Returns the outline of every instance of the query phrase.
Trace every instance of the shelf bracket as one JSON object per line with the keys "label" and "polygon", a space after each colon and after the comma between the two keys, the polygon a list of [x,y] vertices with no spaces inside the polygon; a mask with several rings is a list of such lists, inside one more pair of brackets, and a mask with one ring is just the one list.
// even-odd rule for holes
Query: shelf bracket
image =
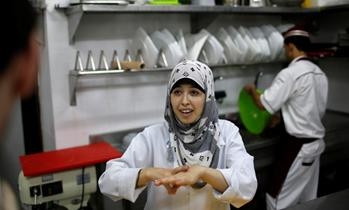
{"label": "shelf bracket", "polygon": [[75,106],[77,105],[76,100],[77,83],[78,79],[78,76],[79,75],[70,73],[69,76],[69,83],[70,99],[70,104],[71,106]]}
{"label": "shelf bracket", "polygon": [[[76,106],[76,96],[77,86],[78,76],[80,75],[71,73],[69,75],[69,87],[70,105],[72,106]],[[74,68],[74,72],[84,71],[81,58],[80,55],[80,51],[77,51],[76,56]]]}
{"label": "shelf bracket", "polygon": [[75,36],[77,29],[80,24],[80,22],[84,12],[81,10],[75,10],[75,11],[68,14],[68,21],[69,37],[69,41],[71,45],[74,42]]}

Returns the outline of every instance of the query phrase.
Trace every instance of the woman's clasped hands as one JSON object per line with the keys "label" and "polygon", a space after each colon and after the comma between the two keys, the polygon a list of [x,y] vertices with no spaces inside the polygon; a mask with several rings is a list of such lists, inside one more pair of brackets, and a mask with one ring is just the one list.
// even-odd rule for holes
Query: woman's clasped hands
{"label": "woman's clasped hands", "polygon": [[140,171],[137,187],[145,186],[148,182],[153,181],[156,186],[162,186],[166,188],[168,194],[175,194],[179,188],[179,187],[184,186],[192,186],[201,181],[201,175],[205,167],[197,166],[199,165],[189,166],[185,165],[174,168],[145,168]]}

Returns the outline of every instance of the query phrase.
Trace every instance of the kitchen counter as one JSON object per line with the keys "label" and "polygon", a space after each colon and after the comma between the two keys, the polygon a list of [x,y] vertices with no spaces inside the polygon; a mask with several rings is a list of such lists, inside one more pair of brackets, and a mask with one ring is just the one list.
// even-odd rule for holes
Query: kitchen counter
{"label": "kitchen counter", "polygon": [[297,205],[284,209],[285,210],[327,210],[331,209],[340,210],[347,210],[349,206],[349,189],[346,189],[341,191],[324,196],[318,198],[301,204]]}

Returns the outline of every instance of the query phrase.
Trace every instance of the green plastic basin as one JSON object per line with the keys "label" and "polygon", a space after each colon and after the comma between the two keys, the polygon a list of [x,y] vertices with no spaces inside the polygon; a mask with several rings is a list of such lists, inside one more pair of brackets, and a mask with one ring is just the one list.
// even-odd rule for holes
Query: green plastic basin
{"label": "green plastic basin", "polygon": [[[271,116],[268,112],[264,110],[264,111],[260,110],[254,102],[252,96],[249,94],[243,89],[240,92],[238,100],[238,104],[240,117],[242,122],[245,127],[250,133],[258,135],[258,134],[262,133],[265,128],[268,124],[271,118]],[[257,91],[261,93],[261,92],[262,91],[258,90]]]}

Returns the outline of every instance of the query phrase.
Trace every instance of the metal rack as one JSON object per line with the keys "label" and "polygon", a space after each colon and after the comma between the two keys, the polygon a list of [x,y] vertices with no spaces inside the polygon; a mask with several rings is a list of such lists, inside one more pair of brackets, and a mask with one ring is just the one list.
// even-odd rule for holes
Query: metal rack
{"label": "metal rack", "polygon": [[[108,76],[112,77],[112,76],[119,79],[128,77],[127,78],[132,81],[128,81],[125,83],[117,83],[120,85],[144,84],[165,83],[167,82],[170,72],[173,69],[166,67],[154,68],[150,69],[134,70],[128,70],[120,69],[119,65],[117,69],[111,69],[107,66],[107,62],[103,58],[102,52],[99,61],[100,59],[97,69],[94,61],[90,51],[88,54],[87,62],[86,63],[86,67],[83,67],[83,65],[78,51],[76,58],[75,64],[75,68],[69,72],[69,84],[70,106],[77,106],[76,94],[79,86],[78,82],[80,78],[85,77]],[[282,62],[272,62],[274,63],[269,63],[249,64],[243,65],[223,64],[210,66],[213,71],[214,76],[219,76],[223,78],[229,78],[240,75],[244,75],[248,74],[255,75],[255,71],[272,72],[277,72],[282,66]],[[144,82],[144,76],[148,77]]]}
{"label": "metal rack", "polygon": [[189,5],[164,6],[154,5],[128,5],[106,4],[78,4],[63,8],[56,8],[59,9],[63,9],[68,17],[69,33],[70,42],[73,42],[74,37],[83,15],[91,13],[113,13],[117,14],[132,13],[144,14],[161,13],[168,14],[166,13],[191,14],[191,21],[195,21],[195,25],[198,25],[198,20],[197,16],[204,14],[210,14],[210,17],[205,17],[213,20],[217,15],[224,14],[246,14],[281,15],[288,15],[292,14],[309,15],[317,14],[327,12],[345,11],[349,9],[349,5],[344,5],[324,7],[307,8],[291,7],[276,7],[272,6],[266,7],[231,6],[227,5],[207,6]]}
{"label": "metal rack", "polygon": [[75,106],[76,104],[76,95],[78,83],[78,79],[83,76],[92,76],[115,75],[127,75],[125,74],[131,75],[137,72],[155,72],[166,71],[171,70],[167,66],[167,60],[162,50],[161,49],[159,53],[158,60],[162,59],[166,67],[155,67],[151,69],[143,69],[144,63],[142,54],[139,49],[138,52],[134,60],[132,60],[128,50],[126,50],[123,61],[130,62],[138,62],[143,64],[141,68],[135,69],[124,69],[123,62],[121,62],[115,49],[113,53],[112,60],[109,65],[103,50],[100,53],[98,65],[97,67],[91,51],[89,49],[85,68],[80,55],[80,51],[77,51],[75,61],[74,69],[69,72],[69,81],[70,101],[70,105]]}
{"label": "metal rack", "polygon": [[[170,13],[189,14],[193,32],[201,27],[209,21],[215,19],[217,15],[226,14],[244,14],[248,15],[252,14],[275,15],[316,15],[324,13],[328,13],[342,11],[348,11],[349,5],[345,5],[326,7],[311,8],[307,9],[294,7],[254,7],[240,6],[236,7],[232,6],[208,6],[186,5],[167,6],[141,5],[126,5],[104,4],[77,4],[62,8],[57,7],[57,9],[63,9],[68,18],[69,36],[71,42],[73,42],[75,34],[79,26],[82,17],[87,14],[103,14],[107,13],[120,14],[132,13],[137,14],[165,14]],[[118,77],[126,77],[131,78],[131,82],[126,85],[144,83],[165,82],[167,81],[159,79],[159,74],[169,75],[171,68],[161,68],[143,69],[140,71],[127,71],[120,68],[120,66],[116,69],[107,68],[106,61],[100,58],[100,63],[97,68],[88,69],[82,67],[82,63],[77,58],[75,68],[69,72],[70,105],[75,106],[77,103],[76,98],[76,94],[78,86],[78,80],[82,77],[90,77],[100,75],[118,75]],[[271,71],[275,72],[281,69],[282,65],[281,62],[274,62],[272,63],[266,63],[243,65],[237,65],[227,64],[211,66],[213,71],[216,76],[232,77],[238,75],[245,75],[249,72],[254,76],[256,71]],[[203,21],[199,20],[203,14],[207,20]],[[147,81],[141,80],[144,76],[148,77]],[[89,60],[86,66],[91,65]],[[101,68],[101,62],[105,66]]]}

